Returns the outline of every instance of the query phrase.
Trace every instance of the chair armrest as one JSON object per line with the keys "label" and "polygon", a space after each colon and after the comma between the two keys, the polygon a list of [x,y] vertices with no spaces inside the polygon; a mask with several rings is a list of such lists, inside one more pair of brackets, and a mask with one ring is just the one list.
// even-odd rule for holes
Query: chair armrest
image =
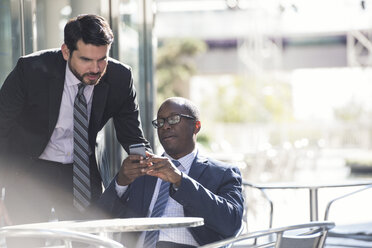
{"label": "chair armrest", "polygon": [[270,207],[270,213],[269,224],[269,228],[272,228],[273,222],[273,218],[274,204],[272,200],[270,199],[265,190],[254,184],[248,182],[244,180],[243,181],[243,186],[246,186],[260,190],[264,197],[268,202]]}
{"label": "chair armrest", "polygon": [[346,194],[336,198],[332,200],[327,204],[325,213],[324,218],[325,221],[329,220],[328,219],[330,208],[333,203],[339,200],[355,194],[361,192],[370,188],[372,188],[372,185],[369,185],[365,187],[352,192]]}

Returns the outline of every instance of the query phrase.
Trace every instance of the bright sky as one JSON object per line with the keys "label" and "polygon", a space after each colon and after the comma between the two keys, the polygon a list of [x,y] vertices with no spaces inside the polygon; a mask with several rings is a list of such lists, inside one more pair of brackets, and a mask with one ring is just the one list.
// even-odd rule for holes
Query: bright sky
{"label": "bright sky", "polygon": [[305,69],[295,70],[292,74],[291,82],[293,87],[293,103],[295,118],[302,120],[318,119],[325,120],[332,120],[334,107],[343,106],[348,103],[353,99],[367,108],[372,109],[372,69],[348,68],[327,68],[323,69]]}

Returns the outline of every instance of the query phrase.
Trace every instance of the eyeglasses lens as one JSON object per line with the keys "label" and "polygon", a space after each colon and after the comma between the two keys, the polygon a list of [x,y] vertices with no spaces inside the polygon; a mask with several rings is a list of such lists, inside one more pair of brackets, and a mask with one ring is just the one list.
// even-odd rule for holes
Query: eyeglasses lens
{"label": "eyeglasses lens", "polygon": [[158,129],[159,128],[161,128],[164,124],[165,120],[163,119],[160,119],[156,120],[156,121]]}
{"label": "eyeglasses lens", "polygon": [[180,115],[174,115],[172,116],[171,116],[167,118],[167,122],[171,125],[172,125],[176,124],[180,122]]}
{"label": "eyeglasses lens", "polygon": [[172,116],[171,116],[165,119],[164,118],[160,118],[153,121],[152,122],[153,126],[156,128],[162,128],[164,126],[165,120],[166,120],[169,125],[173,125],[179,123],[181,119],[181,116],[177,114]]}

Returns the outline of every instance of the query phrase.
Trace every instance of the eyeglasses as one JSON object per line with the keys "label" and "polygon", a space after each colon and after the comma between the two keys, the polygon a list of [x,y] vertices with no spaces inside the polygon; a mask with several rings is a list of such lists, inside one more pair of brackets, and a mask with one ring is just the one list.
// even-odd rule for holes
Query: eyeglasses
{"label": "eyeglasses", "polygon": [[164,125],[166,120],[169,125],[174,125],[180,122],[182,117],[195,120],[195,117],[189,116],[190,115],[179,114],[175,114],[166,118],[162,118],[156,119],[152,121],[152,124],[154,128],[162,128]]}

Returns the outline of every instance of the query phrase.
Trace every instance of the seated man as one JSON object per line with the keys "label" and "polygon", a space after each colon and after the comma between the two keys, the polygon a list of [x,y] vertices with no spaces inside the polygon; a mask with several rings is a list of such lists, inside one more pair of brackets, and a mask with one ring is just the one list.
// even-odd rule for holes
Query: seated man
{"label": "seated man", "polygon": [[[152,122],[157,131],[159,139],[165,151],[162,157],[147,153],[146,158],[136,155],[131,155],[126,158],[118,174],[102,196],[100,200],[100,206],[113,218],[150,217],[204,217],[204,226],[189,228],[163,229],[159,231],[153,231],[145,232],[132,238],[136,245],[126,243],[130,238],[124,238],[124,245],[131,247],[194,247],[236,235],[241,226],[243,211],[242,180],[239,170],[224,163],[203,157],[196,148],[196,137],[201,127],[198,108],[186,98],[174,97],[166,100],[158,110],[157,119]],[[165,198],[163,210],[159,201]]]}

